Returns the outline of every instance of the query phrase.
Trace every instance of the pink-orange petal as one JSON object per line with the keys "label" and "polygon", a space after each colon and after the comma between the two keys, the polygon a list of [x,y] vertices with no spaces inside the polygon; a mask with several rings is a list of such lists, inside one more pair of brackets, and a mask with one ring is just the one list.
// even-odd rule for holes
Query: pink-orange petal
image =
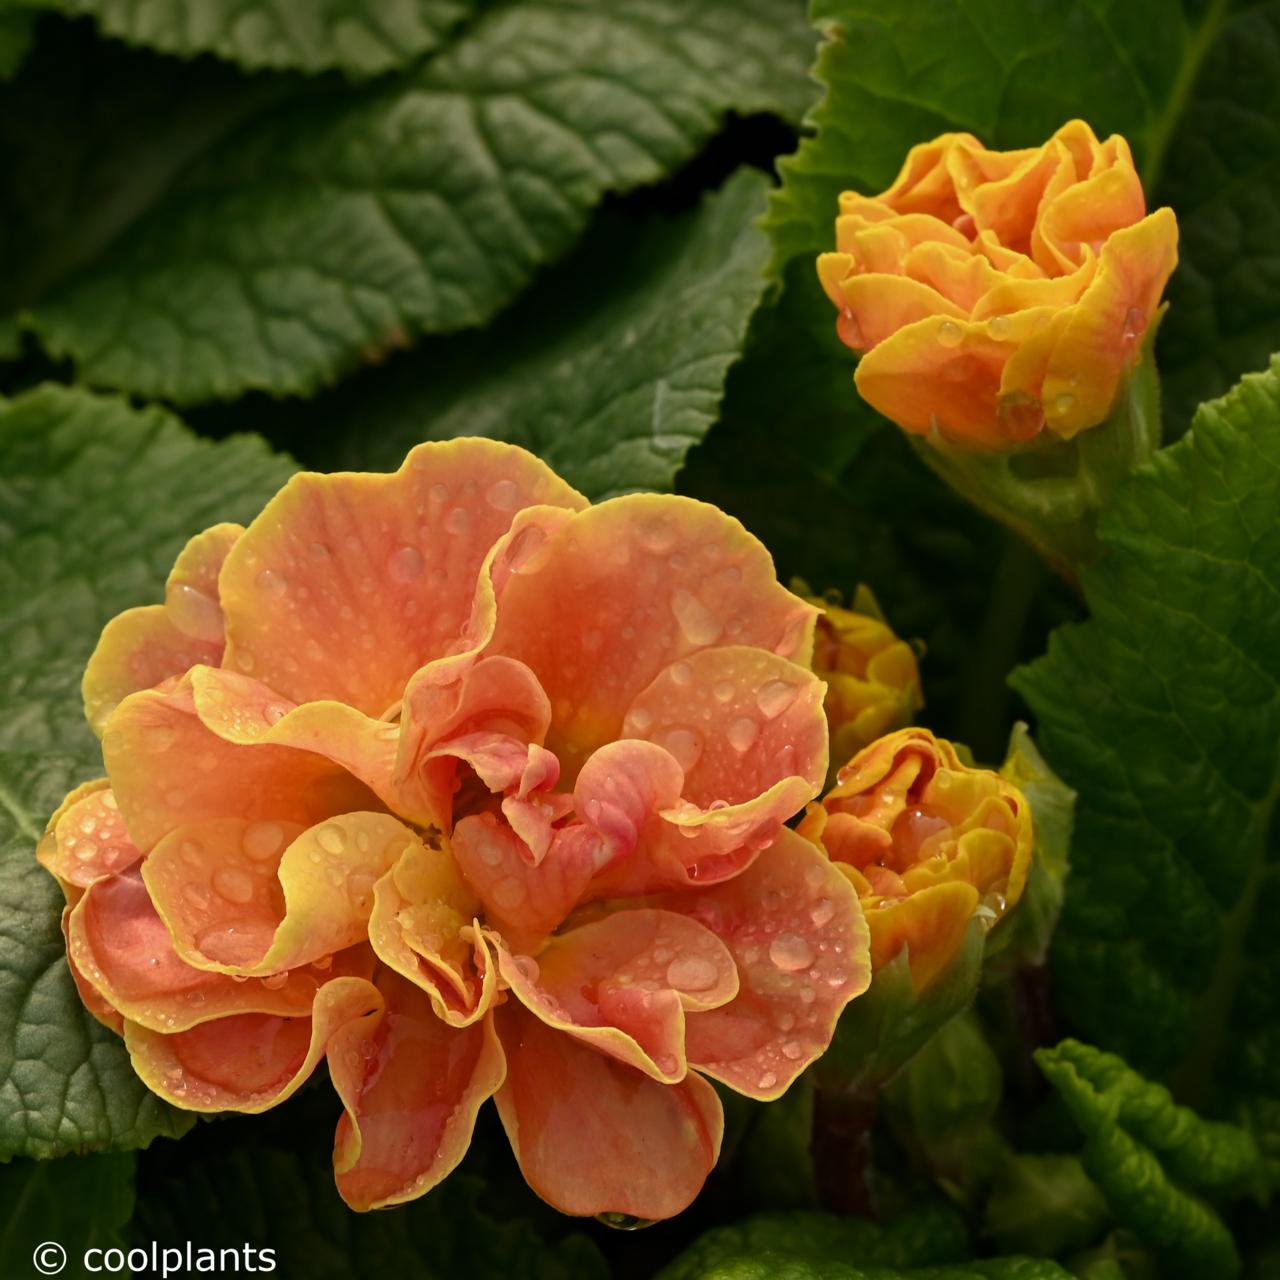
{"label": "pink-orange petal", "polygon": [[66,889],[87,887],[99,878],[125,871],[139,860],[141,854],[132,842],[107,781],[103,779],[82,789],[76,798],[69,797],[52,820],[37,849],[37,858]]}
{"label": "pink-orange petal", "polygon": [[867,925],[853,889],[838,869],[810,842],[787,829],[738,877],[707,890],[670,895],[662,900],[667,909],[686,913],[723,938],[738,964],[741,986],[735,999],[716,1009],[689,1015],[686,1036],[689,1064],[742,1093],[761,1099],[777,1098],[827,1048],[843,1007],[868,987],[871,975]]}
{"label": "pink-orange petal", "polygon": [[217,591],[217,577],[228,551],[244,530],[237,524],[216,525],[188,541],[167,580],[165,604],[131,608],[108,622],[87,665],[81,686],[88,720],[99,734],[113,710],[129,694],[156,686],[200,663],[217,664],[223,653],[223,619]]}
{"label": "pink-orange petal", "polygon": [[335,1138],[334,1163],[339,1192],[353,1209],[364,1210],[402,1203],[426,1192],[455,1168],[469,1146],[478,1109],[503,1083],[506,1062],[491,1017],[459,1029],[438,1020],[424,991],[385,969],[375,979],[385,1007],[380,1017],[363,1024],[351,1023],[336,1035],[329,1051],[330,1075],[346,1109]]}
{"label": "pink-orange petal", "polygon": [[535,957],[497,952],[503,979],[531,1012],[545,1023],[667,1084],[685,1077],[685,1013],[723,1006],[738,993],[738,975],[730,952],[715,934],[691,918],[670,911],[633,907],[557,935]]}
{"label": "pink-orange petal", "polygon": [[447,845],[441,848],[435,843],[410,842],[398,860],[374,887],[374,904],[368,926],[370,942],[381,961],[427,993],[438,1017],[455,1026],[467,1026],[483,1017],[497,997],[497,971],[488,939],[476,920],[480,901],[467,886]]}
{"label": "pink-orange petal", "polygon": [[780,586],[767,550],[735,520],[707,504],[669,495],[633,495],[604,502],[565,521],[532,559],[506,581],[498,600],[496,629],[487,651],[515,657],[529,666],[552,702],[553,722],[545,744],[558,757],[567,784],[594,750],[618,737],[624,715],[635,696],[672,662],[719,643],[761,647],[802,663],[808,660],[817,611]]}
{"label": "pink-orange petal", "polygon": [[375,884],[410,845],[420,843],[414,832],[389,815],[367,811],[334,816],[302,831],[294,824],[222,819],[178,828],[159,843],[142,866],[142,874],[156,907],[172,935],[175,948],[187,963],[216,972],[262,977],[316,962],[365,940]]}
{"label": "pink-orange petal", "polygon": [[507,1080],[496,1096],[499,1113],[524,1177],[537,1194],[560,1211],[571,1215],[622,1214],[644,1219],[665,1219],[682,1211],[694,1200],[718,1157],[723,1130],[723,1112],[713,1087],[693,1072],[677,1084],[666,1085],[551,1028],[519,1005],[508,1004],[494,1014],[508,1063]]}
{"label": "pink-orange petal", "polygon": [[334,813],[370,808],[378,803],[367,787],[345,770],[313,752],[271,744],[243,745],[231,742],[206,726],[199,715],[191,673],[168,689],[143,691],[125,700],[111,718],[103,737],[104,758],[119,808],[135,844],[144,854],[176,827],[208,819],[232,818],[311,824]]}
{"label": "pink-orange petal", "polygon": [[163,1033],[184,1030],[201,1022],[241,1012],[259,1012],[296,1017],[309,1015],[320,980],[314,972],[302,971],[281,974],[278,981],[251,980],[239,982],[230,977],[193,968],[176,953],[166,928],[151,902],[138,871],[95,881],[68,915],[65,926],[69,956],[74,969],[110,1007],[136,1024]]}
{"label": "pink-orange petal", "polygon": [[394,474],[299,474],[268,505],[229,555],[219,581],[227,623],[226,666],[257,676],[296,703],[331,698],[376,717],[399,699],[410,677],[426,663],[448,653],[469,618],[481,565],[520,509],[541,503],[577,510],[587,502],[533,455],[515,446],[478,438],[420,444]]}
{"label": "pink-orange petal", "polygon": [[237,1014],[207,1022],[174,1034],[161,1034],[125,1021],[125,1040],[135,1070],[148,1088],[179,1108],[201,1112],[236,1111],[258,1114],[288,1098],[311,1074],[336,1033],[347,1024],[376,1016],[383,1002],[377,989],[365,976],[345,975],[333,978],[318,990],[310,1017],[290,1018],[258,1013]]}

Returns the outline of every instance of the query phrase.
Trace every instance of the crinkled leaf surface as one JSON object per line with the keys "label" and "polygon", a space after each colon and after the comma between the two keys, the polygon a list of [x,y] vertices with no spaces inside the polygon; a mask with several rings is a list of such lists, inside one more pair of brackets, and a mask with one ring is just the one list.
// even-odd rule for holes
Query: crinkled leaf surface
{"label": "crinkled leaf surface", "polygon": [[1242,372],[1261,367],[1280,344],[1280,310],[1274,286],[1280,237],[1280,3],[1234,4],[1227,0],[1098,0],[1094,3],[1028,4],[1021,0],[921,0],[888,6],[871,0],[813,0],[812,17],[828,34],[816,72],[829,91],[809,117],[816,134],[781,166],[785,181],[773,200],[769,222],[777,265],[831,248],[837,196],[841,190],[880,191],[892,181],[909,147],[947,130],[967,130],[997,148],[1035,145],[1070,117],[1084,116],[1101,135],[1117,131],[1129,138],[1145,178],[1150,206],[1172,204],[1182,224],[1182,266],[1170,288],[1171,312],[1160,334],[1160,363],[1169,380],[1166,410],[1172,432],[1182,431],[1199,399],[1223,393]]}
{"label": "crinkled leaf surface", "polygon": [[1239,1273],[1240,1263],[1232,1235],[1212,1207],[1189,1189],[1229,1196],[1257,1188],[1262,1174],[1261,1154],[1249,1133],[1233,1125],[1205,1121],[1189,1109],[1176,1105],[1165,1087],[1147,1082],[1116,1056],[1068,1039],[1051,1050],[1039,1050],[1035,1058],[1085,1136],[1084,1167],[1105,1196],[1115,1217],[1163,1252],[1171,1275],[1230,1277]]}
{"label": "crinkled leaf surface", "polygon": [[102,771],[97,744],[83,719],[79,691],[81,672],[102,625],[121,608],[161,598],[165,575],[186,537],[219,519],[248,520],[291,471],[291,464],[247,438],[216,444],[198,441],[164,412],[136,412],[117,400],[49,387],[0,404],[0,650],[6,657],[0,680],[0,977],[0,1155],[48,1156],[71,1150],[145,1145],[153,1136],[178,1134],[191,1119],[159,1102],[136,1080],[120,1041],[83,1010],[66,967],[59,921],[62,899],[55,883],[34,861],[34,847],[48,815],[71,786]]}
{"label": "crinkled leaf surface", "polygon": [[33,1251],[44,1242],[55,1241],[65,1249],[76,1274],[78,1262],[87,1248],[128,1248],[126,1229],[134,1209],[134,1153],[116,1152],[51,1160],[16,1160],[0,1167],[0,1198],[5,1206],[5,1222],[0,1228],[0,1272],[9,1277],[31,1274]]}
{"label": "crinkled leaf surface", "polygon": [[32,4],[73,16],[92,16],[103,34],[184,58],[209,52],[248,68],[283,68],[314,72],[336,67],[354,76],[367,76],[401,66],[438,46],[449,30],[471,10],[470,0],[312,0],[308,4],[285,0],[27,0]]}
{"label": "crinkled leaf surface", "polygon": [[687,451],[715,421],[728,367],[738,356],[751,315],[763,290],[767,241],[754,224],[763,208],[766,180],[758,172],[744,170],[692,212],[639,219],[621,214],[601,219],[583,245],[485,333],[427,342],[386,368],[363,374],[317,405],[288,406],[300,457],[323,466],[394,468],[415,442],[471,434],[510,440],[534,451],[593,500],[631,488],[669,489]]}
{"label": "crinkled leaf surface", "polygon": [[798,115],[813,94],[806,73],[814,39],[796,0],[713,0],[691,7],[675,0],[645,0],[606,8],[590,0],[522,0],[488,6],[478,20],[422,67],[356,92],[338,92],[261,114],[190,165],[159,201],[98,259],[34,308],[34,322],[51,353],[73,357],[84,380],[185,403],[235,395],[248,389],[301,394],[426,332],[450,332],[484,323],[526,286],[538,268],[571,247],[601,196],[654,181],[689,159],[731,111]]}
{"label": "crinkled leaf surface", "polygon": [[1201,407],[1190,433],[1122,487],[1102,522],[1103,558],[1082,578],[1092,620],[1054,633],[1047,656],[1015,674],[1015,683],[1038,716],[1038,739],[1050,764],[1078,793],[1071,882],[1053,951],[1058,998],[1072,1025],[1149,1076],[1174,1081],[1181,1099],[1213,1114],[1249,1113],[1258,1127],[1280,1133],[1280,879],[1273,819],[1280,771],[1280,365],[1246,379],[1225,398]]}

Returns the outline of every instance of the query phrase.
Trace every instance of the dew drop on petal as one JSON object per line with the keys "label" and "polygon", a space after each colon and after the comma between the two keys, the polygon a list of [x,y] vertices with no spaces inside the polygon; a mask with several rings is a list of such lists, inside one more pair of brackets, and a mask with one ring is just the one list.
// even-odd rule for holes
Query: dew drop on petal
{"label": "dew drop on petal", "polygon": [[735,692],[735,685],[730,681],[722,681],[717,683],[713,690],[716,700],[722,703],[727,703],[732,700]]}
{"label": "dew drop on petal", "polygon": [[822,898],[813,907],[810,914],[814,927],[821,928],[828,924],[834,918],[836,907],[830,898]]}
{"label": "dew drop on petal", "polygon": [[1147,318],[1145,313],[1140,307],[1130,307],[1125,315],[1122,338],[1127,343],[1133,343],[1145,333],[1147,326]]}
{"label": "dew drop on petal", "polygon": [[630,730],[642,735],[648,732],[653,724],[654,718],[651,712],[643,708],[635,708],[627,715],[627,725]]}
{"label": "dew drop on petal", "polygon": [[1053,410],[1056,415],[1061,416],[1065,415],[1071,412],[1075,405],[1076,399],[1073,394],[1067,392],[1059,395],[1054,399],[1053,406]]}
{"label": "dew drop on petal", "polygon": [[278,703],[268,703],[263,710],[263,715],[268,725],[275,726],[287,713],[288,709],[284,704]]}
{"label": "dew drop on petal", "polygon": [[513,957],[513,964],[522,977],[529,983],[536,983],[540,975],[540,968],[536,960],[531,955],[521,954]]}
{"label": "dew drop on petal", "polygon": [[760,689],[757,695],[757,704],[763,715],[770,719],[775,718],[793,704],[799,693],[799,687],[787,681],[778,680],[769,682]]}
{"label": "dew drop on petal", "polygon": [[404,584],[411,583],[421,576],[425,566],[424,557],[418,549],[405,544],[393,552],[388,560],[388,573],[394,581]]}
{"label": "dew drop on petal", "polygon": [[282,574],[270,569],[264,569],[257,574],[255,581],[258,588],[272,595],[282,595],[287,587],[287,580]]}
{"label": "dew drop on petal", "polygon": [[945,320],[938,326],[937,337],[939,342],[943,347],[954,348],[960,345],[964,336],[961,328],[955,321]]}
{"label": "dew drop on petal", "polygon": [[807,940],[797,934],[788,932],[777,935],[770,944],[769,951],[770,959],[776,967],[784,972],[795,972],[807,968],[814,961],[814,952]]}
{"label": "dew drop on petal", "polygon": [[458,506],[451,510],[445,520],[445,527],[448,532],[455,534],[464,534],[471,525],[471,516],[465,507]]}
{"label": "dew drop on petal", "polygon": [[284,838],[283,829],[276,823],[269,821],[254,822],[246,828],[242,838],[242,847],[245,855],[256,861],[261,861],[271,857],[279,850]]}
{"label": "dew drop on petal", "polygon": [[522,903],[525,897],[525,889],[523,885],[516,877],[508,876],[498,881],[491,890],[491,896],[494,903],[500,910],[507,911],[514,909]]}
{"label": "dew drop on petal", "polygon": [[183,896],[190,906],[198,910],[204,910],[209,904],[209,896],[206,890],[198,884],[188,883],[183,887]]}
{"label": "dew drop on petal", "polygon": [[310,543],[309,552],[312,558],[318,561],[326,559],[330,556],[330,548],[324,543],[319,541]]}
{"label": "dew drop on petal", "polygon": [[758,1083],[759,1087],[765,1090],[771,1089],[777,1084],[777,1077],[775,1073],[767,1071],[760,1076]]}
{"label": "dew drop on petal", "polygon": [[784,1043],[781,1049],[783,1056],[792,1061],[799,1059],[803,1055],[803,1050],[800,1044],[796,1041],[792,1040]]}
{"label": "dew drop on petal", "polygon": [[342,829],[338,826],[331,823],[320,828],[316,834],[316,840],[321,849],[328,853],[335,855],[341,855],[346,849],[346,838]]}
{"label": "dew drop on petal", "polygon": [[990,319],[987,326],[989,335],[998,342],[1008,337],[1011,329],[1011,321],[1008,315],[999,315]]}
{"label": "dew drop on petal", "polygon": [[247,673],[252,671],[254,667],[254,660],[252,655],[246,651],[238,651],[235,656],[235,662],[241,671]]}
{"label": "dew drop on petal", "polygon": [[693,645],[702,646],[714,644],[721,634],[721,624],[704,604],[685,588],[679,588],[672,594],[671,607],[680,628],[686,639]]}
{"label": "dew drop on petal", "polygon": [[694,730],[682,727],[666,729],[661,735],[657,743],[672,755],[686,773],[694,767],[701,755],[702,747],[701,736]]}
{"label": "dew drop on petal", "polygon": [[706,990],[715,984],[717,977],[716,966],[709,960],[700,956],[690,955],[678,957],[669,964],[666,971],[666,981],[668,986],[676,990],[694,992]]}
{"label": "dew drop on petal", "polygon": [[262,982],[263,986],[271,990],[277,990],[281,988],[286,984],[289,975],[285,972],[279,972],[263,977]]}
{"label": "dew drop on petal", "polygon": [[502,479],[491,485],[487,491],[486,496],[489,505],[500,511],[511,511],[518,505],[520,498],[520,491],[518,485],[510,479]]}
{"label": "dew drop on petal", "polygon": [[253,879],[248,873],[238,868],[228,867],[217,870],[213,877],[213,886],[217,893],[230,902],[243,905],[252,899],[254,892]]}
{"label": "dew drop on petal", "polygon": [[655,1061],[655,1064],[664,1075],[674,1075],[678,1069],[679,1065],[678,1059],[673,1055],[668,1054],[659,1056]]}
{"label": "dew drop on petal", "polygon": [[732,721],[727,730],[727,737],[732,747],[739,753],[745,753],[757,739],[759,727],[756,721],[749,717],[742,717]]}
{"label": "dew drop on petal", "polygon": [[199,590],[187,584],[175,584],[166,591],[166,608],[169,619],[180,631],[195,638],[210,641],[220,640],[224,632],[223,614],[217,601]]}

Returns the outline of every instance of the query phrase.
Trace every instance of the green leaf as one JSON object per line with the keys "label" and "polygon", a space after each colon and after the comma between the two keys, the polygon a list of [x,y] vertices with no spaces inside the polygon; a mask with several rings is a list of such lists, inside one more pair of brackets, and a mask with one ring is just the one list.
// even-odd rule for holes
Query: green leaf
{"label": "green leaf", "polygon": [[813,39],[794,0],[710,0],[693,8],[676,0],[646,0],[605,10],[591,0],[527,0],[489,6],[475,24],[419,69],[354,93],[330,93],[263,113],[190,165],[151,210],[116,241],[109,252],[34,308],[34,325],[52,354],[74,358],[84,380],[187,403],[236,395],[250,388],[302,394],[427,332],[449,332],[483,324],[524,289],[538,269],[570,248],[602,196],[655,181],[693,156],[730,111],[798,114],[812,93],[805,74]]}
{"label": "green leaf", "polygon": [[160,1102],[136,1080],[120,1041],[83,1010],[66,967],[59,919],[63,900],[55,882],[34,861],[34,848],[48,815],[73,785],[102,771],[98,747],[83,718],[78,687],[83,667],[104,622],[124,607],[160,598],[166,573],[186,537],[219,519],[249,519],[290,473],[291,465],[247,437],[216,444],[198,441],[162,411],[137,412],[118,400],[50,386],[0,404],[0,651],[7,657],[0,678],[0,1012],[0,1155],[50,1156],[72,1150],[141,1146],[157,1135],[177,1136],[192,1119]]}
{"label": "green leaf", "polygon": [[1050,1050],[1038,1050],[1035,1058],[1087,1139],[1083,1159],[1086,1172],[1101,1189],[1115,1217],[1167,1255],[1167,1264],[1176,1275],[1229,1277],[1238,1274],[1240,1265],[1232,1235],[1212,1208],[1187,1188],[1230,1196],[1260,1185],[1263,1161],[1251,1134],[1234,1126],[1202,1120],[1192,1110],[1176,1105],[1165,1087],[1144,1080],[1119,1057],[1069,1039]]}
{"label": "green leaf", "polygon": [[[701,439],[716,417],[727,369],[739,355],[749,319],[765,287],[762,269],[768,246],[754,223],[763,207],[766,181],[758,172],[742,171],[692,213],[638,219],[619,214],[601,219],[584,245],[487,331],[429,342],[387,368],[359,376],[320,403],[286,407],[297,429],[299,456],[323,466],[394,469],[415,442],[472,434],[510,440],[534,451],[593,500],[633,488],[669,489],[690,445]],[[316,420],[323,423],[324,437],[313,440]]]}
{"label": "green leaf", "polygon": [[0,3],[0,82],[12,79],[25,60],[33,43],[36,14],[22,9],[12,8]]}
{"label": "green leaf", "polygon": [[1191,432],[1123,486],[1102,522],[1103,558],[1082,579],[1093,620],[1054,633],[1047,656],[1015,674],[1014,683],[1037,714],[1039,742],[1052,768],[1078,793],[1071,884],[1052,953],[1058,1001],[1075,1028],[1153,1077],[1173,1081],[1185,1102],[1223,1115],[1246,1109],[1260,1127],[1276,1124],[1280,1095],[1280,894],[1272,819],[1280,782],[1280,608],[1280,363],[1266,374],[1248,376],[1228,397],[1200,408]]}
{"label": "green leaf", "polygon": [[469,13],[472,0],[380,0],[376,5],[354,0],[321,0],[301,5],[283,0],[165,0],[161,3],[139,4],[134,0],[25,0],[30,4],[74,16],[92,16],[103,34],[187,59],[208,52],[250,69],[293,69],[314,73],[337,67],[353,76],[371,76],[404,65],[437,47],[453,26]]}
{"label": "green leaf", "polygon": [[126,1229],[134,1209],[134,1167],[136,1158],[133,1153],[113,1153],[39,1161],[18,1160],[0,1168],[0,1195],[6,1207],[6,1223],[0,1231],[0,1272],[7,1276],[32,1275],[33,1255],[38,1246],[52,1241],[64,1249],[73,1273],[78,1274],[77,1262],[89,1248],[128,1248]]}
{"label": "green leaf", "polygon": [[[559,1238],[548,1242],[525,1216],[513,1216],[509,1202],[474,1174],[459,1170],[426,1196],[382,1213],[355,1213],[342,1204],[333,1182],[330,1135],[336,1106],[317,1092],[293,1099],[283,1112],[245,1122],[220,1120],[177,1148],[149,1152],[139,1171],[139,1204],[133,1227],[135,1242],[173,1247],[191,1239],[209,1248],[250,1244],[256,1249],[272,1249],[280,1280],[347,1280],[355,1276],[411,1277],[415,1280],[452,1280],[456,1277],[518,1277],[522,1280],[608,1280],[602,1256],[585,1236],[565,1233],[572,1220],[558,1218],[552,1228]],[[300,1139],[299,1115],[306,1115]]]}
{"label": "green leaf", "polygon": [[796,255],[809,258],[833,244],[837,195],[843,190],[881,191],[892,181],[911,146],[949,130],[965,130],[1000,148],[1037,145],[1069,118],[1084,116],[1101,136],[1116,131],[1129,138],[1153,207],[1171,204],[1182,224],[1181,267],[1170,286],[1171,312],[1158,347],[1171,435],[1183,430],[1199,400],[1222,393],[1246,370],[1263,367],[1280,342],[1280,307],[1274,287],[1280,215],[1280,3],[1235,4],[1225,0],[1125,0],[1029,5],[1018,0],[915,0],[888,6],[869,0],[813,0],[812,16],[827,34],[815,73],[828,90],[807,119],[815,133],[780,168],[784,178],[768,216],[777,272]]}
{"label": "green leaf", "polygon": [[[659,1273],[655,1280],[708,1280],[712,1276],[767,1276],[772,1272],[739,1270],[754,1255],[768,1254],[791,1265],[817,1267],[836,1262],[878,1268],[902,1268],[950,1263],[965,1259],[969,1253],[968,1236],[957,1212],[937,1202],[906,1210],[886,1224],[834,1216],[814,1211],[760,1214],[710,1231]],[[796,1270],[797,1277],[822,1274],[822,1271]]]}
{"label": "green leaf", "polygon": [[1083,1248],[1098,1236],[1109,1219],[1106,1202],[1077,1157],[1064,1155],[1016,1155],[1008,1157],[998,1170],[985,1207],[984,1229],[1000,1248],[1048,1256]]}

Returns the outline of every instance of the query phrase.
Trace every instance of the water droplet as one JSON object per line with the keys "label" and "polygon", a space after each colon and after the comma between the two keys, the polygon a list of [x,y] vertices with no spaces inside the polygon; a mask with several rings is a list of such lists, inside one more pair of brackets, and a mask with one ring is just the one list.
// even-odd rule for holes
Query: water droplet
{"label": "water droplet", "polygon": [[323,972],[329,970],[332,965],[332,955],[327,955],[319,958],[312,962],[312,967]]}
{"label": "water droplet", "polygon": [[726,735],[732,747],[740,753],[745,753],[757,739],[759,727],[756,721],[749,717],[742,717],[733,721],[729,726]]}
{"label": "water droplet", "polygon": [[346,837],[341,827],[331,823],[323,826],[316,832],[316,840],[321,849],[332,855],[341,855],[346,849]]}
{"label": "water droplet", "polygon": [[681,727],[666,729],[658,738],[658,744],[666,749],[687,773],[695,766],[701,755],[702,747],[701,737],[695,730]]}
{"label": "water droplet", "polygon": [[1140,308],[1131,306],[1125,314],[1122,338],[1127,343],[1134,343],[1144,334],[1147,328],[1147,318],[1145,312]]}
{"label": "water droplet", "polygon": [[651,712],[643,708],[635,708],[627,715],[627,722],[630,730],[641,735],[646,734],[653,725],[654,718]]}
{"label": "water droplet", "polygon": [[182,632],[195,638],[210,641],[218,641],[223,637],[224,627],[222,611],[217,601],[206,594],[187,584],[175,584],[166,591],[166,610],[169,620]]}
{"label": "water droplet", "polygon": [[459,506],[451,510],[445,520],[445,527],[448,532],[455,534],[461,534],[466,532],[470,525],[471,521],[470,513],[463,507]]}
{"label": "water droplet", "polygon": [[776,1022],[779,1029],[785,1032],[790,1030],[795,1024],[795,1015],[788,1010],[784,1010],[779,1012],[776,1018]]}
{"label": "water droplet", "polygon": [[1053,406],[1053,410],[1056,415],[1062,416],[1070,413],[1076,403],[1076,397],[1072,394],[1068,392],[1059,395],[1054,399]]}
{"label": "water droplet", "polygon": [[498,511],[511,511],[518,505],[520,498],[520,491],[518,485],[510,479],[503,479],[496,482],[489,487],[486,496],[488,503]]}
{"label": "water droplet", "polygon": [[271,990],[278,990],[284,986],[288,980],[288,976],[287,972],[279,972],[263,977],[262,982],[263,986]]}
{"label": "water droplet", "polygon": [[255,581],[259,589],[274,595],[282,595],[287,587],[287,579],[279,573],[270,569],[264,569],[257,574]]}
{"label": "water droplet", "polygon": [[118,811],[118,803],[112,792],[109,790],[101,794],[101,803],[107,810]]}
{"label": "water droplet", "polygon": [[202,991],[196,990],[188,993],[187,998],[188,1002],[194,1006],[199,1006],[204,1004],[206,1000],[206,996]]}
{"label": "water droplet", "polygon": [[677,1072],[679,1065],[678,1059],[673,1055],[668,1054],[659,1056],[655,1061],[655,1064],[664,1075],[671,1076]]}
{"label": "water droplet", "polygon": [[179,850],[181,858],[189,865],[198,865],[202,862],[203,846],[198,842],[189,840],[182,843]]}
{"label": "water droplet", "polygon": [[811,910],[811,918],[813,925],[817,928],[822,928],[833,919],[836,909],[834,903],[828,898],[823,898],[818,901]]}
{"label": "water droplet", "polygon": [[717,967],[709,960],[701,956],[689,955],[678,957],[670,962],[666,971],[666,982],[669,987],[681,991],[695,992],[707,990],[715,984],[717,977]]}
{"label": "water droplet", "polygon": [[803,1050],[800,1044],[796,1041],[792,1040],[784,1043],[781,1049],[783,1056],[790,1060],[794,1061],[800,1058],[803,1054]]}
{"label": "water droplet", "polygon": [[283,703],[268,703],[263,710],[263,715],[268,725],[274,726],[287,714],[288,709]]}
{"label": "water droplet", "polygon": [[693,645],[704,646],[714,644],[721,634],[721,624],[704,604],[688,590],[681,588],[672,593],[671,607],[678,624],[686,639]]}
{"label": "water droplet", "polygon": [[164,753],[171,749],[176,740],[176,732],[172,727],[165,725],[158,725],[145,730],[145,741],[148,748],[158,753]]}
{"label": "water droplet", "polygon": [[183,896],[190,906],[198,910],[204,910],[209,904],[210,898],[203,886],[193,883],[187,883],[183,889]]}
{"label": "water droplet", "polygon": [[522,883],[514,876],[508,876],[498,881],[491,890],[491,896],[494,903],[500,910],[507,911],[517,908],[525,899],[525,889]]}
{"label": "water droplet", "polygon": [[758,1084],[761,1089],[768,1090],[773,1088],[777,1082],[777,1077],[775,1073],[767,1071],[760,1076]]}
{"label": "water droplet", "polygon": [[425,567],[424,557],[418,549],[405,544],[392,553],[388,562],[388,572],[391,578],[399,583],[406,584],[413,582],[421,575]]}
{"label": "water droplet", "polygon": [[1010,440],[1027,440],[1038,434],[1044,424],[1044,410],[1040,401],[1022,392],[1012,392],[1000,398],[997,410],[997,418],[1003,434]]}
{"label": "water droplet", "polygon": [[502,846],[496,839],[485,839],[478,846],[477,853],[481,861],[491,867],[497,867],[503,860],[504,851]]}
{"label": "water droplet", "polygon": [[328,558],[331,553],[329,547],[324,543],[319,541],[310,543],[309,552],[312,558],[316,560],[323,560]]}
{"label": "water droplet", "polygon": [[254,667],[254,660],[251,654],[246,651],[238,651],[235,656],[235,663],[241,671],[247,673],[252,671]]}
{"label": "water droplet", "polygon": [[960,345],[964,337],[963,330],[954,320],[944,320],[939,326],[937,332],[937,339],[942,346],[949,348],[954,348]]}
{"label": "water droplet", "polygon": [[254,896],[254,879],[246,872],[238,868],[230,867],[218,869],[213,876],[213,888],[225,899],[236,904],[248,903]]}
{"label": "water droplet", "polygon": [[540,975],[540,969],[536,960],[531,955],[515,955],[513,959],[513,964],[523,978],[530,983],[536,983]]}
{"label": "water droplet", "polygon": [[989,335],[998,342],[1008,337],[1011,329],[1011,319],[1006,315],[999,315],[990,319],[987,326]]}
{"label": "water droplet", "polygon": [[722,681],[717,683],[713,690],[716,700],[722,703],[727,703],[732,700],[735,692],[735,685],[730,681]]}
{"label": "water droplet", "polygon": [[256,861],[261,861],[271,857],[280,849],[284,836],[283,829],[276,823],[268,821],[254,822],[246,828],[242,838],[242,847],[245,855]]}
{"label": "water droplet", "polygon": [[799,687],[789,682],[779,680],[766,683],[757,694],[757,704],[765,718],[774,719],[792,705],[798,696]]}
{"label": "water droplet", "polygon": [[806,968],[814,961],[814,952],[808,941],[796,933],[783,933],[776,936],[769,945],[769,958],[777,968],[785,972],[796,972]]}
{"label": "water droplet", "polygon": [[669,670],[671,680],[678,686],[687,687],[693,682],[693,670],[689,663],[680,661],[673,664]]}

